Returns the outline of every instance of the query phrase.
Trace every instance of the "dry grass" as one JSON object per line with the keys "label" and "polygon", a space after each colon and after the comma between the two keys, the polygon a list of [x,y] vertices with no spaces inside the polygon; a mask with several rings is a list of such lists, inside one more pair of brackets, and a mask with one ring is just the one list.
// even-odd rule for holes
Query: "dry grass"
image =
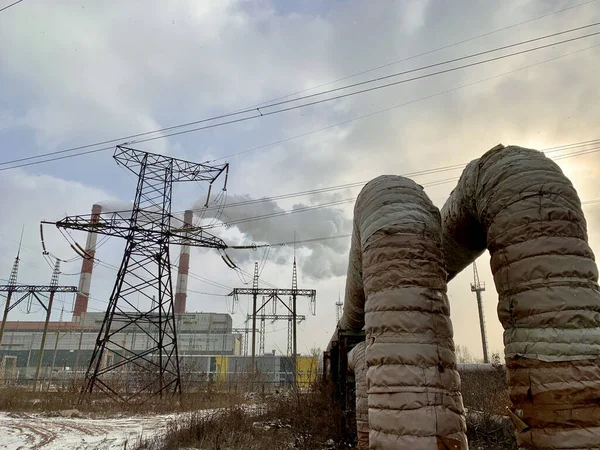
{"label": "dry grass", "polygon": [[145,448],[172,450],[183,448],[200,448],[204,450],[242,450],[285,449],[313,450],[325,448],[338,449],[351,448],[340,445],[325,447],[326,441],[341,442],[340,418],[341,412],[332,402],[331,385],[316,383],[308,392],[301,392],[296,390],[281,392],[261,398],[261,407],[256,411],[252,412],[242,407],[229,408],[211,415],[193,414],[183,423],[172,423],[166,436],[158,441],[148,443]]}
{"label": "dry grass", "polygon": [[32,392],[31,387],[4,387],[0,389],[0,411],[15,412],[34,412],[52,414],[64,410],[76,409],[82,413],[97,416],[107,417],[140,414],[181,412],[192,411],[202,409],[227,407],[242,403],[244,399],[239,395],[218,389],[208,384],[202,385],[180,397],[171,395],[149,397],[140,402],[125,403],[104,394],[95,394],[80,402],[81,384],[73,383],[70,387],[51,392]]}

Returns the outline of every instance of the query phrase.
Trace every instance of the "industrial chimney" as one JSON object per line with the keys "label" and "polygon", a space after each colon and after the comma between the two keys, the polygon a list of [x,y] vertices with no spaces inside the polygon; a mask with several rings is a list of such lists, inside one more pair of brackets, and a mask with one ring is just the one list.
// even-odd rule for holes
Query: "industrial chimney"
{"label": "industrial chimney", "polygon": [[[82,262],[82,266],[78,288],[78,291],[73,312],[73,321],[78,321],[81,317],[81,315],[87,312],[88,299],[90,291],[91,280],[96,246],[97,238],[97,233],[93,232],[89,232],[87,238],[85,250],[85,256]],[[102,210],[102,206],[97,204],[93,204],[92,211],[90,220],[90,224],[95,224],[99,222]]]}
{"label": "industrial chimney", "polygon": [[[180,258],[179,257],[178,272],[176,286],[176,291],[174,305],[174,313],[184,313],[186,310],[187,287],[189,267],[190,245],[181,245]],[[193,214],[193,210],[186,210],[184,214],[184,223],[183,228],[188,228],[192,226]]]}

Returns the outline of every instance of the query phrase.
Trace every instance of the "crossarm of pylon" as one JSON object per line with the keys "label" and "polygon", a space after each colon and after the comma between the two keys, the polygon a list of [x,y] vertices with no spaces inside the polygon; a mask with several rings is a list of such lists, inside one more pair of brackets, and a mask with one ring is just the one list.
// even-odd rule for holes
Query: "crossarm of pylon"
{"label": "crossarm of pylon", "polygon": [[188,228],[184,230],[180,229],[171,229],[170,234],[171,238],[170,243],[174,244],[215,248],[225,249],[229,246],[221,239],[207,232],[202,227],[194,227],[192,228]]}
{"label": "crossarm of pylon", "polygon": [[164,177],[163,170],[170,170],[172,173],[172,182],[193,181],[207,181],[211,183],[215,181],[226,169],[228,165],[227,163],[219,165],[211,165],[204,163],[197,163],[142,151],[124,146],[117,146],[113,157],[118,163],[137,175],[139,166],[145,164],[156,169],[156,177]]}
{"label": "crossarm of pylon", "polygon": [[53,291],[59,293],[76,293],[79,289],[75,286],[55,286],[55,287],[47,285],[18,285],[14,286],[8,285],[0,285],[0,292],[6,292],[10,291],[19,293],[23,293],[25,292],[30,293],[51,292]]}
{"label": "crossarm of pylon", "polygon": [[[294,317],[290,314],[284,315],[282,315],[262,314],[264,315],[258,315],[256,316],[257,320],[286,320],[291,319]],[[296,320],[299,322],[306,320],[306,317],[303,315],[296,315]],[[252,319],[252,315],[248,314],[246,319],[250,320]]]}
{"label": "crossarm of pylon", "polygon": [[269,295],[288,296],[292,295],[301,296],[307,297],[316,296],[316,290],[306,289],[280,289],[276,288],[272,289],[262,288],[257,289],[251,288],[235,288],[230,295]]}
{"label": "crossarm of pylon", "polygon": [[[104,218],[92,224],[90,215],[84,215],[68,216],[56,222],[43,221],[42,223],[47,224],[54,225],[59,228],[79,231],[92,232],[103,235],[127,238],[131,231],[129,219],[125,217],[123,213],[114,213],[112,217]],[[174,228],[168,232],[171,244],[225,249],[227,246],[223,240],[209,233],[200,227],[195,227],[186,229]],[[138,240],[148,240],[152,241],[165,235],[164,231],[157,229],[141,227],[136,227],[135,232]]]}

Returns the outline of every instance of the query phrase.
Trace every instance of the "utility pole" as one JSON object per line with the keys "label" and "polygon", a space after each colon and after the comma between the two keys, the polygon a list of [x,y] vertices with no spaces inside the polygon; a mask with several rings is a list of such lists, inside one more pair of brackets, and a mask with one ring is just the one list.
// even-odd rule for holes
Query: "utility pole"
{"label": "utility pole", "polygon": [[[60,338],[60,328],[57,328],[55,339],[55,343],[54,348],[52,363],[50,373],[50,379],[52,379],[53,372],[55,365],[58,347],[58,345]],[[62,324],[64,311],[64,303],[60,313],[59,320],[59,324]]]}
{"label": "utility pole", "polygon": [[483,351],[484,363],[489,363],[488,352],[488,348],[486,332],[482,301],[482,296],[481,292],[485,291],[485,283],[481,282],[480,283],[477,267],[475,262],[473,262],[473,268],[474,280],[471,284],[471,291],[475,292],[477,301],[479,317],[480,328],[482,344]]}
{"label": "utility pole", "polygon": [[[53,224],[59,228],[85,231],[124,238],[126,243],[123,257],[85,378],[82,395],[91,394],[96,388],[126,402],[144,394],[161,396],[167,393],[181,394],[181,383],[169,246],[181,245],[220,249],[228,248],[224,241],[206,232],[201,227],[172,227],[172,221],[177,220],[171,213],[173,184],[181,182],[205,181],[209,183],[207,203],[214,183],[221,174],[225,174],[224,191],[227,183],[228,164],[215,166],[200,164],[142,151],[118,145],[113,156],[117,163],[137,175],[137,185],[134,202],[130,211],[116,211],[94,223],[89,216],[69,216]],[[117,336],[127,329],[133,329],[145,334],[151,343],[145,351],[137,352],[123,346]],[[111,372],[131,364],[132,369],[127,381],[135,384],[125,389],[117,385]],[[139,294],[145,299],[145,305],[136,306],[136,299]],[[104,358],[108,351],[114,358]]]}
{"label": "utility pole", "polygon": [[[292,308],[291,312],[292,316],[292,366],[295,375],[296,369],[297,345],[297,290],[298,292],[297,283],[297,271],[295,255],[294,256],[293,264],[292,285]],[[294,242],[295,240],[295,233],[294,235]]]}
{"label": "utility pole", "polygon": [[[258,277],[259,279],[258,270],[258,264],[259,263],[255,262],[255,266],[253,280],[253,286],[252,291],[253,303],[252,326],[252,362],[251,360],[252,373],[256,373],[256,315],[258,288]],[[234,294],[234,304],[236,297]]]}
{"label": "utility pole", "polygon": [[76,375],[79,371],[79,363],[81,350],[83,334],[83,330],[81,330],[80,333],[79,339],[77,352],[75,365],[75,369]]}
{"label": "utility pole", "polygon": [[54,297],[58,286],[58,279],[60,272],[60,260],[57,259],[52,275],[50,285],[48,303],[46,307],[46,317],[40,347],[40,351],[34,379],[33,388],[34,393],[36,391],[39,374],[43,360],[46,339],[48,327],[52,309]]}

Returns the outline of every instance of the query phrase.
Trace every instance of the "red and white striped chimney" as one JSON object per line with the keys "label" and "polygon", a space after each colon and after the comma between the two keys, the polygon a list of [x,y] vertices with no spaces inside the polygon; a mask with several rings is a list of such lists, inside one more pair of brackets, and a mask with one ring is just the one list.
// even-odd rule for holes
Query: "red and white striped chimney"
{"label": "red and white striped chimney", "polygon": [[[90,290],[92,274],[97,238],[97,233],[93,232],[89,232],[87,238],[85,250],[86,256],[83,260],[82,265],[78,288],[78,292],[76,298],[73,313],[73,321],[76,321],[80,319],[82,314],[87,312],[88,299]],[[101,205],[93,204],[92,211],[90,220],[90,224],[94,224],[99,222],[102,209]]]}
{"label": "red and white striped chimney", "polygon": [[[178,272],[176,286],[176,291],[174,303],[174,313],[182,313],[186,312],[187,286],[189,269],[190,247],[189,245],[181,245],[180,258],[179,257]],[[186,210],[184,214],[184,228],[191,227],[193,219],[193,210]]]}

